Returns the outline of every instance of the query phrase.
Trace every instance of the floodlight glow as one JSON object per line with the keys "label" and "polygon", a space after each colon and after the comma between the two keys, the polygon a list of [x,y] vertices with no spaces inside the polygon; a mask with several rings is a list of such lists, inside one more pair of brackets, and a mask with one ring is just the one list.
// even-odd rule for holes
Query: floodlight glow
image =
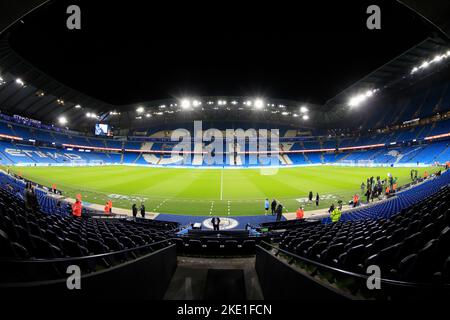
{"label": "floodlight glow", "polygon": [[259,109],[263,108],[264,103],[262,99],[256,99],[254,102],[254,104],[255,108]]}
{"label": "floodlight glow", "polygon": [[244,104],[248,106],[252,106],[252,102],[250,101],[246,101]]}
{"label": "floodlight glow", "polygon": [[430,64],[437,63],[443,60],[444,59],[450,58],[450,51],[449,49],[446,53],[435,55],[434,58],[428,61],[424,61],[421,65],[413,67],[411,74],[412,74],[420,70],[421,69],[426,69]]}
{"label": "floodlight glow", "polygon": [[302,119],[305,120],[309,120],[309,116],[305,114],[305,115],[302,116]]}
{"label": "floodlight glow", "polygon": [[303,113],[304,113],[308,112],[308,108],[305,106],[301,106],[300,108],[300,112]]}
{"label": "floodlight glow", "polygon": [[81,107],[82,106],[78,104],[74,106],[76,109],[80,109]]}
{"label": "floodlight glow", "polygon": [[138,112],[139,114],[144,112],[144,107],[141,106],[137,108],[136,110],[137,114]]}
{"label": "floodlight glow", "polygon": [[151,114],[147,113],[146,116],[148,118],[152,117],[151,116]]}
{"label": "floodlight glow", "polygon": [[442,60],[442,59],[446,57],[445,55],[436,55],[432,61],[433,62],[438,62]]}
{"label": "floodlight glow", "polygon": [[422,64],[422,66],[421,64],[419,68],[427,68],[429,66],[429,62],[428,61],[424,61]]}
{"label": "floodlight glow", "polygon": [[193,100],[192,105],[195,107],[199,106],[200,104],[201,106],[201,102],[197,100]]}
{"label": "floodlight glow", "polygon": [[190,108],[191,104],[191,102],[187,99],[183,99],[181,102],[181,106],[183,109],[187,109]]}
{"label": "floodlight glow", "polygon": [[372,96],[373,96],[374,93],[378,91],[378,89],[372,89],[374,90],[369,90],[362,94],[361,94],[351,97],[348,103],[349,106],[352,107],[356,107],[358,106],[367,99]]}
{"label": "floodlight glow", "polygon": [[283,112],[281,114],[284,116],[286,116],[290,113],[286,112]]}
{"label": "floodlight glow", "polygon": [[348,103],[350,107],[354,107],[358,106],[361,102],[365,100],[366,97],[363,95],[359,95],[352,97],[349,101],[349,103]]}
{"label": "floodlight glow", "polygon": [[66,117],[62,116],[58,118],[58,120],[59,124],[64,125],[66,125],[68,121]]}
{"label": "floodlight glow", "polygon": [[17,78],[15,81],[16,83],[22,86],[24,85],[24,83],[22,79],[21,78]]}
{"label": "floodlight glow", "polygon": [[91,117],[91,113],[87,112],[89,113],[86,113],[86,117],[90,118]]}

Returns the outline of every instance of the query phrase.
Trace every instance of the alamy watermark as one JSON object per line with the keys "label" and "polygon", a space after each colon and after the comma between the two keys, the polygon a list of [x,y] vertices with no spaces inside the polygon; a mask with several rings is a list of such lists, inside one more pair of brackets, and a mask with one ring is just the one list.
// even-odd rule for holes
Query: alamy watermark
{"label": "alamy watermark", "polygon": [[75,265],[71,265],[67,267],[66,273],[69,274],[68,278],[66,279],[66,283],[67,289],[72,290],[80,290],[81,288],[81,270],[79,266]]}
{"label": "alamy watermark", "polygon": [[194,128],[192,132],[182,128],[172,131],[171,136],[171,142],[176,142],[176,145],[172,148],[171,155],[173,163],[184,165],[201,165],[205,164],[209,166],[254,166],[259,168],[262,174],[276,174],[281,162],[281,158],[279,138],[279,129],[246,129],[231,129],[221,130],[213,128],[203,130],[202,121],[194,121]]}
{"label": "alamy watermark", "polygon": [[381,288],[381,270],[379,266],[375,265],[370,265],[369,267],[368,265],[366,272],[369,276],[366,281],[366,285],[369,290],[380,290]]}

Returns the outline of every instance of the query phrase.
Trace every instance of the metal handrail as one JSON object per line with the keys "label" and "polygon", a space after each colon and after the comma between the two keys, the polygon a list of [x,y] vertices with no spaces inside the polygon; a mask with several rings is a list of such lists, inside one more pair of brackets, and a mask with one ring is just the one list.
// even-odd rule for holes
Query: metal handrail
{"label": "metal handrail", "polygon": [[[280,252],[289,256],[293,258],[312,265],[319,268],[327,270],[327,271],[336,272],[340,274],[356,278],[363,280],[367,280],[370,276],[353,272],[341,269],[327,265],[321,263],[304,257],[302,257],[273,245],[273,244],[263,241],[257,246],[268,251],[260,245],[267,246],[279,252],[276,255]],[[427,283],[411,282],[380,278],[380,281],[385,284],[396,286],[408,287],[427,288],[437,288],[450,289],[450,284],[437,284]]]}
{"label": "metal handrail", "polygon": [[93,255],[78,257],[56,258],[50,259],[14,259],[0,258],[0,262],[15,263],[53,263],[64,262],[83,261],[93,259],[97,259],[110,257],[115,255],[124,254],[135,251],[143,249],[168,242],[172,239],[167,239],[160,241],[156,242],[147,244],[133,248],[126,249],[102,254]]}

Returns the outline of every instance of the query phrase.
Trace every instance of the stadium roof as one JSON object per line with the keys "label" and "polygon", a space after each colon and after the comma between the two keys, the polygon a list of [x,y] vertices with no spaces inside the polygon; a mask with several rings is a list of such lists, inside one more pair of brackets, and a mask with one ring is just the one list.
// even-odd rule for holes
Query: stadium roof
{"label": "stadium roof", "polygon": [[[352,41],[346,41],[348,48],[336,50],[337,46],[332,46],[329,51],[320,52],[322,47],[314,47],[314,51],[307,48],[301,49],[293,43],[286,43],[286,47],[280,47],[281,54],[274,55],[275,69],[280,68],[277,72],[269,72],[270,68],[259,73],[257,78],[270,80],[273,92],[286,92],[286,94],[278,94],[272,95],[269,89],[261,95],[256,94],[251,90],[247,90],[244,97],[241,91],[238,98],[233,95],[218,96],[216,90],[213,97],[199,97],[206,101],[210,98],[216,101],[222,99],[243,101],[249,99],[263,98],[265,102],[276,105],[286,105],[288,114],[274,113],[272,117],[266,119],[289,122],[297,125],[298,121],[293,115],[297,113],[300,106],[307,104],[315,126],[326,125],[339,120],[342,116],[342,108],[346,107],[348,97],[362,90],[387,87],[393,89],[407,84],[408,81],[414,81],[420,77],[416,76],[401,84],[398,80],[403,75],[407,75],[410,68],[419,62],[445,47],[445,42],[438,34],[426,39],[369,74],[358,81],[354,83],[364,72],[368,72],[387,60],[377,54],[386,51],[386,57],[392,57],[392,53],[396,51],[389,47],[383,47],[369,59],[365,56],[350,56],[339,62],[339,58],[345,57],[347,52],[351,52],[368,45],[363,39],[367,34],[355,36],[356,45],[352,45]],[[118,91],[116,87],[112,89],[102,83],[102,79],[115,81],[124,86],[124,91],[129,91],[140,84],[147,76],[143,75],[139,79],[115,77],[108,73],[104,73],[102,77],[94,72],[95,67],[88,65],[92,70],[92,74],[77,75],[76,69],[71,72],[63,72],[64,78],[55,78],[46,74],[47,70],[37,64],[29,62],[22,53],[12,48],[8,37],[14,34],[8,30],[0,41],[0,74],[6,82],[0,86],[0,109],[9,113],[17,113],[53,124],[60,114],[69,118],[71,127],[81,127],[87,124],[86,117],[88,113],[97,115],[96,119],[107,119],[113,113],[121,113],[121,122],[125,124],[136,120],[136,108],[140,105],[144,105],[152,114],[157,113],[160,105],[174,103],[197,93],[192,91],[185,94],[168,94],[164,96],[173,98],[161,101],[155,100],[148,102],[119,104],[109,103],[101,98],[97,99],[89,95],[84,90],[76,91],[77,86],[65,85],[73,78],[77,78],[83,83],[91,83],[98,76],[98,80],[91,89],[114,94]],[[235,87],[237,82],[250,80],[245,75],[246,70],[236,74],[235,79],[229,75],[225,76],[225,82],[217,81],[221,77],[220,72],[226,72],[228,65],[215,70],[214,65],[198,66],[201,70],[211,68],[219,73],[216,79],[203,79],[203,84],[210,82],[231,84]],[[316,55],[314,60],[302,61],[303,68],[309,68],[310,72],[298,73],[297,69],[289,70],[282,63],[283,57],[291,57],[294,52],[298,57],[298,61],[307,56],[309,60]],[[317,45],[323,43],[324,47],[344,41],[347,37],[340,39],[329,33],[318,32],[313,34],[305,43],[314,38],[313,44]],[[407,34],[411,40],[418,39],[423,40],[423,34],[429,34],[429,30],[423,33],[417,31],[422,27],[418,27]],[[56,48],[59,43],[51,45],[49,41],[43,40],[43,47],[41,51],[47,54]],[[160,74],[156,73],[149,92],[158,86],[159,82],[164,82]],[[329,92],[341,92],[323,104],[317,102],[317,96],[322,96],[324,103]],[[134,64],[132,56],[127,56],[127,60],[121,62],[128,63],[133,67],[127,69],[138,69],[139,64]],[[65,60],[71,60],[71,52],[62,50]],[[377,46],[383,45],[384,39],[369,38],[376,42]],[[406,24],[408,28],[418,22],[413,19]],[[25,82],[25,86],[16,83],[16,78],[20,78]],[[165,113],[160,119],[171,119],[172,115]],[[391,16],[384,15],[384,21],[394,21]],[[174,72],[186,73],[192,72],[177,68]],[[225,50],[224,54],[217,57],[221,59],[225,57],[230,51]],[[39,39],[32,42],[35,47],[39,47]],[[253,23],[254,16],[248,16],[249,24]],[[271,55],[263,55],[264,50],[258,53],[265,59]],[[269,33],[270,28],[266,30],[267,25],[258,25]],[[322,87],[312,84],[319,79]],[[398,38],[398,33],[394,33],[390,40]],[[228,115],[243,118],[240,113]],[[311,24],[303,15],[305,25]],[[363,64],[364,60],[371,60],[371,64]],[[342,28],[353,27],[352,22],[347,25]],[[229,11],[225,11],[219,17],[227,15]],[[139,35],[134,34],[133,40],[137,40]],[[417,38],[413,38],[411,34],[418,33]],[[329,68],[323,66],[335,66],[336,70]],[[137,85],[129,87],[136,79]],[[285,73],[287,80],[279,76]],[[402,46],[397,47],[397,54],[405,49],[398,51]],[[193,77],[193,82],[198,81],[198,77]],[[288,100],[273,99],[287,97]],[[223,119],[223,115],[217,114],[219,119]],[[272,47],[268,52],[275,54]],[[310,94],[304,96],[305,89]],[[279,20],[274,20],[271,25],[275,24]],[[289,20],[285,17],[279,21]],[[89,56],[95,52],[88,51]],[[323,78],[315,76],[320,73]],[[235,44],[241,46],[242,41]],[[40,1],[30,1],[35,4]],[[247,36],[252,36],[256,33],[251,33]],[[353,63],[350,68],[347,63]],[[255,118],[255,112],[250,117]],[[293,94],[299,96],[293,98]],[[144,56],[138,55],[139,59]],[[223,90],[227,92],[234,90]],[[346,68],[350,70],[344,72]],[[285,86],[289,82],[289,87]],[[27,25],[29,21],[25,20]]]}
{"label": "stadium roof", "polygon": [[447,53],[450,48],[449,43],[438,37],[426,39],[393,59],[367,75],[336,95],[336,96],[327,101],[324,107],[331,112],[327,115],[331,118],[335,117],[334,120],[338,120],[343,108],[348,108],[349,100],[354,95],[371,90],[379,90],[378,95],[383,95],[410,86],[421,79],[438,70],[445,65],[450,63],[450,59],[446,59],[438,64],[420,72],[412,72],[413,67],[420,66],[424,61],[428,61],[438,55]]}

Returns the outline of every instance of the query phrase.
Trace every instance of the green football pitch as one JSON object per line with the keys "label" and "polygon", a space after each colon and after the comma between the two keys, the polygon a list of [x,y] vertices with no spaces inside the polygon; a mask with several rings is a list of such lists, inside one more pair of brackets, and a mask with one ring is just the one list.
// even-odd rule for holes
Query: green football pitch
{"label": "green football pitch", "polygon": [[[12,171],[22,173],[23,177],[43,185],[50,186],[55,183],[65,196],[73,198],[80,192],[85,202],[104,204],[108,198],[113,200],[113,207],[130,208],[133,203],[145,203],[147,211],[191,215],[253,215],[264,214],[264,198],[276,199],[283,204],[287,212],[294,212],[298,206],[303,205],[307,211],[327,207],[341,199],[345,204],[356,193],[361,193],[359,185],[370,176],[386,178],[388,173],[398,178],[399,186],[410,182],[410,168],[376,168],[321,166],[281,168],[277,170],[273,169],[195,169],[159,168],[124,166],[98,166],[96,167],[12,167]],[[321,199],[319,207],[307,201],[308,192],[319,193]],[[426,169],[430,172],[430,168],[418,168],[420,177]]]}

